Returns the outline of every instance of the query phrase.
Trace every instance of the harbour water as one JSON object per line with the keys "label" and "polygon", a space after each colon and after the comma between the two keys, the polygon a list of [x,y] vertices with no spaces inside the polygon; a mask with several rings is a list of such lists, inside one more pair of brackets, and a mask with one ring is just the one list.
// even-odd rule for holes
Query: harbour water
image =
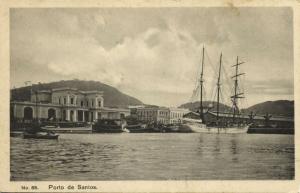
{"label": "harbour water", "polygon": [[61,134],[58,140],[23,139],[19,137],[11,137],[11,180],[19,181],[34,180],[67,180],[161,180],[259,180],[294,179],[294,135],[288,135],[240,134],[242,135],[188,133],[184,134],[172,133],[143,133],[139,134],[124,133],[120,134]]}

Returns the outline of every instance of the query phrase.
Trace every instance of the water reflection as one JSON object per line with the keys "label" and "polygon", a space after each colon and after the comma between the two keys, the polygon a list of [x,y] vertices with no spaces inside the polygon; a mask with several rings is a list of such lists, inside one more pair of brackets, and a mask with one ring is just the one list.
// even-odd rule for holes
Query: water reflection
{"label": "water reflection", "polygon": [[215,145],[213,145],[214,148],[212,153],[213,153],[214,160],[215,159],[219,159],[220,151],[221,153],[221,149],[220,142],[221,144],[221,139],[219,134],[215,135],[214,136],[214,140],[211,142]]}
{"label": "water reflection", "polygon": [[202,156],[203,151],[202,148],[204,144],[204,140],[203,137],[204,139],[203,135],[201,135],[199,136],[198,145],[197,152],[199,156]]}
{"label": "water reflection", "polygon": [[237,144],[237,140],[235,136],[232,136],[230,140],[231,148],[232,155],[233,154],[238,154]]}
{"label": "water reflection", "polygon": [[232,135],[231,138],[230,142],[231,146],[232,159],[233,163],[237,163],[239,161],[238,156],[239,153],[238,148],[237,139],[235,135]]}

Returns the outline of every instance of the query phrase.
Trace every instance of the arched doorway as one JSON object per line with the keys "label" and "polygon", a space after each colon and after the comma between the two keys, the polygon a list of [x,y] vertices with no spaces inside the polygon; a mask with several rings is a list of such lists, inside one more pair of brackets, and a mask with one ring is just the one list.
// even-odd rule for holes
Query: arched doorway
{"label": "arched doorway", "polygon": [[33,109],[30,107],[25,107],[24,110],[24,119],[27,120],[32,120],[33,118]]}
{"label": "arched doorway", "polygon": [[56,119],[56,113],[55,109],[51,108],[49,108],[48,111],[48,120],[52,120]]}

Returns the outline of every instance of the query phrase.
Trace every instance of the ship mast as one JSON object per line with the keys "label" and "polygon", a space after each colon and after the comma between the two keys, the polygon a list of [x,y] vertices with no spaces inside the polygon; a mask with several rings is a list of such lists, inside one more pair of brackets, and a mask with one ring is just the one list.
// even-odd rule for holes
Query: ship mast
{"label": "ship mast", "polygon": [[204,63],[204,49],[205,49],[203,45],[202,54],[202,64],[201,68],[200,81],[200,105],[199,109],[200,117],[202,121],[203,122],[204,122],[203,107],[203,85],[204,81],[203,77]]}
{"label": "ship mast", "polygon": [[222,52],[220,56],[219,72],[218,76],[217,89],[217,125],[219,122],[219,112],[220,96],[220,89],[221,85],[220,80],[221,73],[222,57]]}
{"label": "ship mast", "polygon": [[231,77],[234,79],[234,95],[232,96],[231,97],[233,105],[233,123],[235,123],[235,119],[237,114],[239,114],[238,101],[239,98],[244,98],[244,96],[241,96],[245,93],[239,93],[238,88],[238,77],[245,74],[246,73],[239,73],[239,65],[243,64],[245,62],[239,62],[239,59],[237,55],[237,60],[235,65],[231,66],[234,67],[235,67],[235,75]]}

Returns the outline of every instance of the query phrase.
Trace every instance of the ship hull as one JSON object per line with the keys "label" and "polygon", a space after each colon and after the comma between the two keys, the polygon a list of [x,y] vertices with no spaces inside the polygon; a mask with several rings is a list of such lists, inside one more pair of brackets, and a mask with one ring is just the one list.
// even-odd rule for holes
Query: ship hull
{"label": "ship hull", "polygon": [[145,124],[128,124],[127,123],[126,128],[130,133],[148,133],[153,132],[152,128],[147,127],[147,125]]}
{"label": "ship hull", "polygon": [[179,128],[179,132],[194,133],[201,133],[206,131],[207,129],[206,130],[206,126],[205,124],[197,123],[199,124],[195,123],[183,123],[185,124],[181,124],[181,126]]}
{"label": "ship hull", "polygon": [[95,133],[121,133],[126,132],[126,133],[130,132],[126,127],[126,122],[122,121],[124,120],[116,119],[101,119],[96,122],[96,123],[92,125],[92,132]]}
{"label": "ship hull", "polygon": [[122,126],[108,125],[103,124],[99,124],[97,125],[93,125],[92,128],[92,132],[97,133],[120,133],[124,132],[124,128],[123,130]]}
{"label": "ship hull", "polygon": [[186,123],[181,126],[181,130],[184,131],[182,130],[189,132],[187,131],[194,133],[208,133],[225,134],[238,134],[247,133],[249,127],[248,125],[244,126],[238,126],[220,127],[209,127],[203,124],[194,124]]}
{"label": "ship hull", "polygon": [[249,126],[247,125],[243,126],[237,126],[221,127],[207,127],[208,133],[215,133],[232,134],[240,134],[247,133],[248,131]]}

